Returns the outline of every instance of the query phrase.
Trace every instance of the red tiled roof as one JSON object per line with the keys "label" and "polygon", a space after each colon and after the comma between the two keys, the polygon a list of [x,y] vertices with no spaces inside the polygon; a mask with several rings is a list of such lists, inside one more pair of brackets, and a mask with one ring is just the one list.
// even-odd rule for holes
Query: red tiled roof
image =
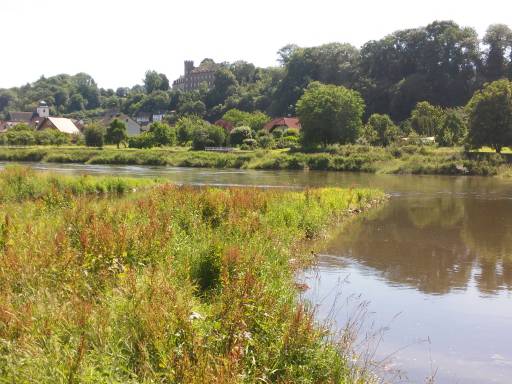
{"label": "red tiled roof", "polygon": [[220,126],[224,128],[227,133],[230,133],[234,126],[232,123],[223,119],[218,119],[220,120],[215,121],[214,125]]}
{"label": "red tiled roof", "polygon": [[301,127],[300,122],[298,118],[294,117],[281,117],[273,120],[266,124],[265,123],[264,129],[268,131],[269,132],[273,130],[275,128],[281,126],[285,126],[289,128],[299,129],[300,131]]}

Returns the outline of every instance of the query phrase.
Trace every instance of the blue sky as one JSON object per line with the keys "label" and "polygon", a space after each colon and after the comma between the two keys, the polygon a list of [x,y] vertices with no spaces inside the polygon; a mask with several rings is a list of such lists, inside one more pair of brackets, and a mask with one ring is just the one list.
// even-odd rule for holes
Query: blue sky
{"label": "blue sky", "polygon": [[359,46],[371,39],[377,39],[396,30],[424,25],[436,19],[441,20],[452,19],[461,25],[474,27],[481,36],[490,23],[507,23],[512,26],[512,1],[498,0],[477,1],[469,0],[437,0],[421,1],[391,0],[387,1],[367,0],[352,1],[326,0],[305,1],[297,0],[269,0],[247,1],[221,0],[169,1],[162,0],[126,1],[110,0],[0,0],[1,55],[0,68],[0,88],[21,85],[35,80],[42,75],[49,76],[61,73],[88,72],[103,87],[129,86],[140,83],[147,69],[154,69],[165,74],[172,80],[182,74],[183,60],[192,59],[197,62],[206,56],[218,61],[246,60],[261,66],[276,65],[276,50],[289,43],[308,46],[336,41],[347,42]]}

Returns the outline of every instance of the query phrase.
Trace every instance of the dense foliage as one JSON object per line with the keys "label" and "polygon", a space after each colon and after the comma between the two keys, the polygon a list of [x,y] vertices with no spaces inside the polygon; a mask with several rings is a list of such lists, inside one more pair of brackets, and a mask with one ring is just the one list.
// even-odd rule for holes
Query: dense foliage
{"label": "dense foliage", "polygon": [[303,133],[304,141],[309,144],[321,143],[325,145],[333,143],[354,143],[359,136],[362,125],[362,117],[365,109],[364,102],[359,93],[341,86],[329,85],[325,85],[315,82],[310,84],[308,88],[297,104],[297,114],[300,119]]}
{"label": "dense foliage", "polygon": [[469,115],[469,138],[472,145],[479,147],[483,145],[487,145],[493,148],[499,153],[504,146],[512,146],[512,82],[507,80],[500,80],[486,85],[483,90],[476,92],[468,105]]}

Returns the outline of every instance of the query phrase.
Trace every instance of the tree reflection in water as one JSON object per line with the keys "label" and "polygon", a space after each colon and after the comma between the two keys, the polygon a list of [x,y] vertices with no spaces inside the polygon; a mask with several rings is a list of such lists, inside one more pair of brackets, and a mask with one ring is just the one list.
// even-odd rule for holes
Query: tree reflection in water
{"label": "tree reflection in water", "polygon": [[455,194],[447,194],[436,197],[418,197],[412,196],[392,199],[388,205],[381,210],[358,220],[339,236],[330,243],[325,253],[350,257],[360,263],[373,269],[391,284],[414,287],[423,292],[433,294],[443,294],[455,290],[466,289],[472,281],[482,293],[490,294],[505,290],[512,290],[512,214],[512,199],[491,200],[477,196],[460,198]]}

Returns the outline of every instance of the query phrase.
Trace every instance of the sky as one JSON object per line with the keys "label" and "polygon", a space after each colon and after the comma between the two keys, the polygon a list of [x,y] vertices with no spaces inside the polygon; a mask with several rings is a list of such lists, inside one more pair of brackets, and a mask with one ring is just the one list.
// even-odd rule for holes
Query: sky
{"label": "sky", "polygon": [[512,27],[512,0],[431,0],[427,1],[405,0],[255,0],[198,0],[188,1],[156,0],[0,0],[0,88],[18,86],[37,80],[41,75],[50,76],[62,73],[74,74],[82,71],[90,74],[102,88],[112,88],[140,84],[145,72],[150,69],[166,74],[171,81],[183,73],[183,61],[189,59],[199,63],[205,56],[219,62],[243,59],[259,66],[276,66],[277,51],[286,44],[292,43],[302,46],[312,46],[332,42],[347,42],[359,47],[367,41],[381,38],[396,30],[423,26],[435,20],[453,20],[460,25],[474,27],[481,37],[491,23],[505,23]]}

